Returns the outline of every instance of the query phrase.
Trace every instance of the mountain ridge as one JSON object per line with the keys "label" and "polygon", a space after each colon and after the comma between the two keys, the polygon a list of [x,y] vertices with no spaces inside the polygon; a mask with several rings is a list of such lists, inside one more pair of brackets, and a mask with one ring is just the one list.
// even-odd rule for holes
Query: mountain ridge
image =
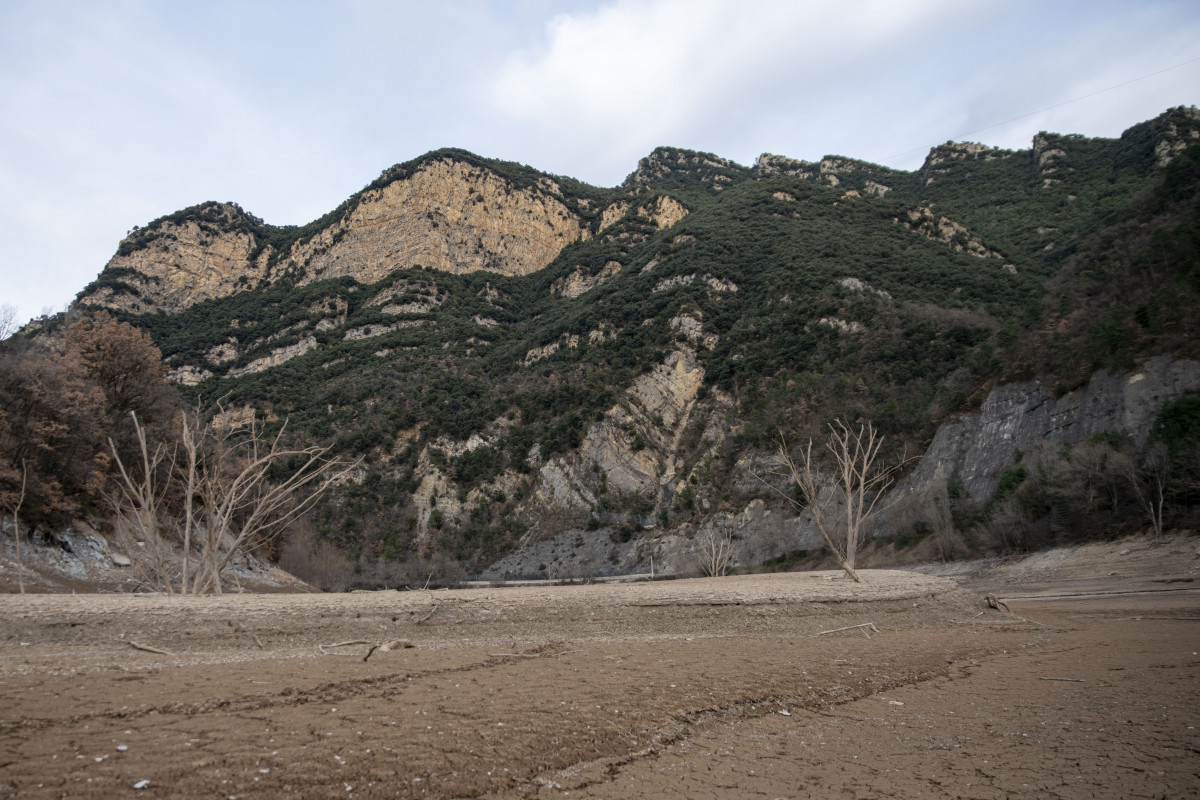
{"label": "mountain ridge", "polygon": [[[1096,231],[1113,222],[1200,138],[1200,111],[1175,108],[1110,140],[1039,133],[1028,150],[1006,151],[966,142],[935,146],[919,170],[905,172],[836,155],[809,162],[764,153],[749,167],[706,153],[661,146],[642,159],[621,185],[607,189],[449,148],[394,166],[326,216],[300,227],[271,227],[234,204],[202,204],[161,218],[129,235],[96,281],[79,294],[75,313],[104,308],[150,333],[189,400],[218,396],[291,424],[292,434],[367,458],[361,477],[320,508],[313,524],[317,537],[339,544],[360,566],[437,553],[485,564],[523,542],[617,519],[651,519],[682,542],[722,514],[738,515],[756,501],[783,514],[754,476],[781,435],[791,443],[818,436],[831,418],[875,420],[894,450],[924,450],[943,421],[981,406],[1022,347],[1033,353],[1048,345],[1030,337],[1057,314],[1050,292],[1072,297],[1089,289],[1053,281],[1078,271]],[[1138,349],[1137,322],[1131,322],[1130,359],[1162,354]],[[1188,355],[1187,346],[1160,335],[1155,343]]]}

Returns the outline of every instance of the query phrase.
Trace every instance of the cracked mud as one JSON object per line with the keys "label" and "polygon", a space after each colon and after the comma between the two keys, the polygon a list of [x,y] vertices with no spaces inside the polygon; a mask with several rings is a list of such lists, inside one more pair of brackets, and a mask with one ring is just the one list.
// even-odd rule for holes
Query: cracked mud
{"label": "cracked mud", "polygon": [[[1186,583],[1169,591],[1010,600],[1011,614],[987,608],[981,595],[940,577],[870,570],[863,591],[826,572],[628,585],[202,598],[48,595],[0,598],[0,796],[15,797],[459,797],[1180,797],[1200,793],[1200,595]],[[392,639],[407,639],[414,647],[366,655],[370,644]],[[137,650],[131,641],[168,652]]]}

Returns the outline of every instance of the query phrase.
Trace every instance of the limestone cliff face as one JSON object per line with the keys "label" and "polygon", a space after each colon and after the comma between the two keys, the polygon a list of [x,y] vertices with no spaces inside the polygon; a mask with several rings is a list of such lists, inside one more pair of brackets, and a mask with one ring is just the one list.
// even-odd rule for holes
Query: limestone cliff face
{"label": "limestone cliff face", "polygon": [[551,292],[556,296],[571,299],[577,298],[606,282],[620,272],[622,268],[621,263],[616,261],[608,261],[597,275],[590,275],[580,266],[567,276],[558,279],[551,285]]}
{"label": "limestone cliff face", "polygon": [[580,219],[556,197],[541,190],[519,189],[490,171],[445,157],[424,165],[409,178],[369,191],[348,218],[331,226],[310,241],[294,247],[289,259],[305,267],[305,281],[347,275],[364,284],[379,281],[395,269],[422,266],[458,274],[484,270],[509,275],[526,275],[546,267],[566,245],[580,238]]}
{"label": "limestone cliff face", "polygon": [[[901,514],[902,498],[921,492],[933,482],[957,475],[975,501],[984,502],[994,494],[1002,470],[1013,465],[1015,449],[1030,453],[1045,447],[1056,453],[1064,444],[1081,442],[1096,433],[1112,430],[1128,432],[1139,446],[1144,444],[1155,416],[1165,401],[1200,390],[1200,362],[1161,357],[1148,360],[1137,372],[1125,374],[1096,373],[1086,386],[1058,398],[1037,380],[993,389],[979,412],[942,426],[914,472],[899,486],[872,525],[877,534],[896,531],[892,513]],[[787,508],[773,510],[758,498],[739,511],[710,513],[697,523],[664,531],[652,530],[627,541],[615,541],[608,526],[590,532],[577,527],[539,537],[533,530],[518,549],[488,569],[487,577],[503,578],[505,574],[530,575],[545,571],[555,578],[650,571],[651,563],[660,574],[696,574],[699,567],[698,544],[707,533],[731,537],[737,544],[733,565],[758,563],[792,549],[821,547],[808,513],[796,516]],[[589,463],[603,464],[609,485],[639,490],[687,478],[667,473],[669,444],[630,453],[624,414],[646,401],[646,408],[677,409],[680,414],[695,414],[686,378],[687,359],[669,359],[592,428],[578,455],[552,460],[539,471],[533,502],[563,508],[587,509],[595,501],[595,481],[589,482]],[[778,466],[769,454],[750,454],[740,459],[730,481],[745,488],[774,473]],[[706,440],[716,441],[719,430],[705,431]],[[715,428],[727,428],[714,416]]]}
{"label": "limestone cliff face", "polygon": [[929,207],[919,207],[908,211],[906,220],[895,220],[904,224],[907,229],[932,240],[942,242],[956,251],[981,258],[989,258],[1003,260],[1003,256],[996,251],[986,247],[980,238],[964,226],[941,215],[935,214]]}
{"label": "limestone cliff face", "polygon": [[80,299],[87,305],[144,313],[156,311],[179,312],[195,304],[279,279],[287,270],[299,270],[302,283],[346,275],[361,283],[376,283],[395,269],[418,266],[456,273],[490,271],[511,276],[526,275],[546,267],[564,247],[583,236],[580,219],[561,199],[557,185],[547,180],[523,189],[485,168],[446,157],[427,162],[409,176],[366,191],[347,214],[309,239],[296,241],[287,253],[276,253],[261,235],[268,228],[233,204],[198,206],[197,218],[167,219],[126,239],[91,291]]}
{"label": "limestone cliff face", "polygon": [[[215,225],[191,219],[180,223],[165,222],[150,236],[136,234],[122,243],[122,248],[106,265],[104,273],[134,291],[122,290],[111,285],[102,285],[83,299],[91,305],[141,313],[159,310],[176,313],[205,300],[224,296],[255,286],[266,274],[267,255],[263,252],[254,261],[250,260],[256,244],[253,235],[234,226],[246,214],[231,203],[214,207],[221,210]],[[129,246],[134,237],[147,241],[146,245],[135,249]]]}
{"label": "limestone cliff face", "polygon": [[1154,149],[1157,167],[1164,167],[1172,161],[1175,156],[1200,139],[1200,109],[1193,107],[1181,107],[1168,112],[1162,116],[1163,127]]}
{"label": "limestone cliff face", "polygon": [[550,507],[582,515],[595,509],[603,493],[610,492],[615,496],[636,493],[658,497],[671,489],[679,467],[675,457],[681,435],[693,411],[704,374],[690,347],[672,353],[649,373],[638,378],[602,419],[591,426],[577,451],[540,464],[537,479],[532,492],[532,505],[541,508]]}

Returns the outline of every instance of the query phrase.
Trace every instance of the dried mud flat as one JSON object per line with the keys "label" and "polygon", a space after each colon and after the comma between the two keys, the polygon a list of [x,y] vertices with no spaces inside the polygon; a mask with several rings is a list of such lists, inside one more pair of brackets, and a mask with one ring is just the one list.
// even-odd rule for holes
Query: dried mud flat
{"label": "dried mud flat", "polygon": [[[1013,797],[1179,797],[1200,795],[1200,595],[1189,584],[1196,556],[1189,550],[1172,583],[1148,587],[1114,575],[1104,587],[1045,597],[1054,575],[1039,571],[1039,596],[1010,602],[1011,613],[986,608],[986,586],[909,572],[869,571],[861,588],[831,573],[786,574],[644,584],[334,595],[246,595],[191,599],[118,595],[0,597],[0,796],[19,797]],[[370,653],[369,644],[406,639],[413,647]]]}

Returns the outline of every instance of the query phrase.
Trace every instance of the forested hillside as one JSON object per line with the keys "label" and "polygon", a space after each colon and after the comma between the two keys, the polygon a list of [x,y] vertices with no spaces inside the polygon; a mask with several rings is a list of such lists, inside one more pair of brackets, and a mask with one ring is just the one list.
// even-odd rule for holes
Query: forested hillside
{"label": "forested hillside", "polygon": [[[1196,359],[1200,250],[1197,216],[1200,113],[1176,108],[1111,140],[1043,133],[1021,152],[951,142],[932,149],[922,169],[909,173],[834,155],[813,163],[764,154],[753,167],[673,147],[656,149],[620,186],[607,189],[447,149],[392,168],[333,212],[301,228],[274,228],[231,204],[208,203],[161,218],[134,232],[64,320],[47,320],[6,346],[9,368],[78,319],[103,311],[149,335],[180,395],[177,407],[251,409],[296,444],[330,445],[331,454],[363,459],[360,469],[325,498],[296,537],[308,551],[331,546],[368,577],[392,564],[441,557],[474,572],[524,542],[576,529],[612,528],[614,540],[694,532],[716,516],[779,500],[752,473],[777,444],[820,437],[831,419],[871,420],[885,436],[887,457],[924,452],[940,424],[977,408],[999,383],[1040,376],[1063,392],[1082,386],[1097,369],[1128,370],[1150,356]],[[22,463],[52,464],[6,445],[3,484],[12,496]],[[28,501],[23,512],[37,525],[62,517],[45,500]],[[79,514],[100,507],[99,488],[71,486]],[[14,441],[15,400],[5,405],[6,442]],[[1174,496],[1181,509],[1192,508],[1195,488]],[[960,524],[986,523],[986,513],[971,513]]]}

